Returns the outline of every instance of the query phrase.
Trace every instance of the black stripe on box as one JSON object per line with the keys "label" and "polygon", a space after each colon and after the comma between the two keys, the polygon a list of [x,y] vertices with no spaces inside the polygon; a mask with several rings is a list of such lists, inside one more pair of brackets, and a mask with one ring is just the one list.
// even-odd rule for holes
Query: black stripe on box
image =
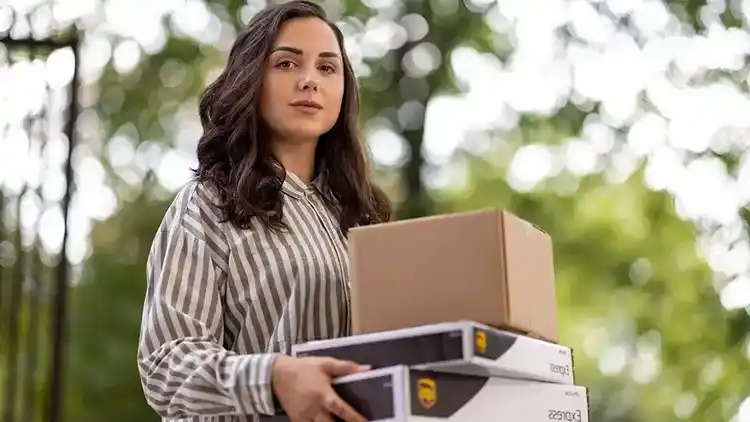
{"label": "black stripe on box", "polygon": [[[377,421],[391,419],[395,418],[394,385],[394,375],[390,373],[376,377],[333,384],[333,387],[337,394],[353,408],[369,421]],[[289,422],[290,420],[287,416],[283,414],[272,416],[261,416],[259,421],[266,422]]]}
{"label": "black stripe on box", "polygon": [[297,357],[312,356],[324,356],[353,361],[365,365],[372,365],[373,369],[402,365],[408,366],[459,359],[463,359],[462,331],[458,329],[439,333],[419,335],[400,338],[394,338],[362,343],[329,347],[319,349],[302,351],[297,353]]}

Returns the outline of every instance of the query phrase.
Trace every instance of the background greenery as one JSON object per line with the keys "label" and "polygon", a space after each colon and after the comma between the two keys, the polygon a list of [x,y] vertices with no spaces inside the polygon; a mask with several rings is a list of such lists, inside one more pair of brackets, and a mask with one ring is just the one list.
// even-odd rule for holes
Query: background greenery
{"label": "background greenery", "polygon": [[[740,421],[736,415],[744,399],[750,395],[748,349],[750,318],[746,309],[726,310],[717,291],[727,282],[711,268],[695,246],[700,236],[722,231],[722,226],[699,227],[679,216],[672,194],[647,188],[643,160],[624,178],[613,178],[607,173],[619,145],[605,158],[602,171],[580,176],[564,170],[527,192],[515,190],[507,178],[513,153],[530,144],[556,146],[581,133],[586,122],[602,113],[599,103],[582,105],[571,99],[547,115],[522,113],[514,128],[483,133],[490,146],[479,152],[463,147],[450,159],[464,181],[459,187],[429,188],[432,166],[424,158],[422,113],[412,114],[410,124],[399,123],[397,109],[411,99],[424,104],[440,94],[460,92],[463,88],[455,76],[448,58],[455,47],[468,45],[507,60],[514,51],[510,36],[491,31],[482,15],[491,5],[442,0],[406,0],[380,17],[398,21],[409,13],[422,15],[431,29],[423,40],[407,42],[378,59],[369,61],[370,74],[361,78],[364,123],[385,117],[407,142],[406,157],[398,165],[378,166],[378,176],[397,204],[400,218],[497,206],[505,208],[549,231],[554,241],[562,342],[575,348],[577,382],[590,388],[593,421],[607,422],[683,420],[696,421]],[[107,182],[118,198],[117,213],[95,224],[90,236],[92,254],[83,262],[81,279],[72,290],[65,396],[65,421],[145,421],[157,419],[144,403],[135,365],[136,344],[145,285],[145,260],[153,234],[173,193],[161,186],[150,169],[136,184],[119,174],[104,151],[115,135],[126,133],[136,145],[158,144],[165,148],[174,147],[181,127],[169,118],[181,112],[195,113],[195,98],[225,60],[226,44],[208,45],[167,25],[164,47],[143,56],[135,68],[123,73],[111,60],[88,86],[83,112],[98,119],[98,131],[82,133],[82,140],[107,170]],[[400,64],[414,46],[424,41],[436,46],[444,58],[433,72],[421,78],[411,78]],[[689,31],[706,31],[702,18],[707,2],[694,0],[672,0],[668,5]],[[325,2],[333,12],[351,21],[366,22],[378,13],[369,1]],[[212,13],[232,27],[239,27],[246,2],[237,0],[205,1]],[[733,176],[748,148],[719,152],[708,150],[694,154],[719,157]],[[718,15],[725,26],[745,28],[737,5],[727,7]],[[733,73],[718,69],[688,82],[698,84],[747,72],[744,66]],[[561,27],[567,41],[576,41],[575,33]],[[39,398],[47,395],[44,382],[37,383]],[[46,343],[40,339],[41,361],[46,360]],[[0,359],[0,375],[7,374],[6,359]],[[745,212],[743,231],[747,231],[749,213]],[[0,381],[0,393],[12,386]],[[540,2],[539,19],[547,12]],[[199,127],[188,135],[199,137]],[[617,141],[624,143],[621,127]],[[738,78],[735,85],[748,89]]]}

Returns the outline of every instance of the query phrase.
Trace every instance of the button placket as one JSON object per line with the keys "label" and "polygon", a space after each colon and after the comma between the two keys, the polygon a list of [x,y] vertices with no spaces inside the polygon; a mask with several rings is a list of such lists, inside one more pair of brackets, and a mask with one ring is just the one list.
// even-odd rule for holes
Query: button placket
{"label": "button placket", "polygon": [[339,273],[342,281],[341,286],[343,290],[346,303],[345,304],[346,325],[347,335],[350,331],[349,323],[350,317],[349,318],[350,295],[350,290],[351,284],[345,272],[341,256],[339,250],[336,245],[336,240],[321,212],[311,198],[315,193],[305,190],[303,196],[305,201],[315,214],[323,228],[324,231],[328,237],[331,246],[332,252],[338,265]]}

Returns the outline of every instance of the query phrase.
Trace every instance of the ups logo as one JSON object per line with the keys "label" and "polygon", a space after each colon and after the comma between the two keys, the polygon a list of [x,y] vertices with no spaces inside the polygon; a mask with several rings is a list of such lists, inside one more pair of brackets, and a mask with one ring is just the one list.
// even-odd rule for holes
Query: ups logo
{"label": "ups logo", "polygon": [[477,352],[481,353],[485,353],[486,351],[487,345],[487,341],[486,332],[479,330],[477,330],[475,336],[475,345]]}
{"label": "ups logo", "polygon": [[437,392],[436,385],[435,381],[429,378],[420,378],[417,383],[418,389],[417,393],[419,401],[422,406],[427,409],[431,408],[435,405],[437,398]]}

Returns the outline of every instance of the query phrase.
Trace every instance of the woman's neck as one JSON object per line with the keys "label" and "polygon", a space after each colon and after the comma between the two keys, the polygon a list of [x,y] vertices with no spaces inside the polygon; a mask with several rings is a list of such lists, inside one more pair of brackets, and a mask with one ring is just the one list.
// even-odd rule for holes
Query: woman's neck
{"label": "woman's neck", "polygon": [[293,173],[304,183],[309,183],[314,179],[315,165],[315,156],[317,141],[311,141],[309,142],[273,142],[273,152],[278,161],[279,161],[286,171]]}

